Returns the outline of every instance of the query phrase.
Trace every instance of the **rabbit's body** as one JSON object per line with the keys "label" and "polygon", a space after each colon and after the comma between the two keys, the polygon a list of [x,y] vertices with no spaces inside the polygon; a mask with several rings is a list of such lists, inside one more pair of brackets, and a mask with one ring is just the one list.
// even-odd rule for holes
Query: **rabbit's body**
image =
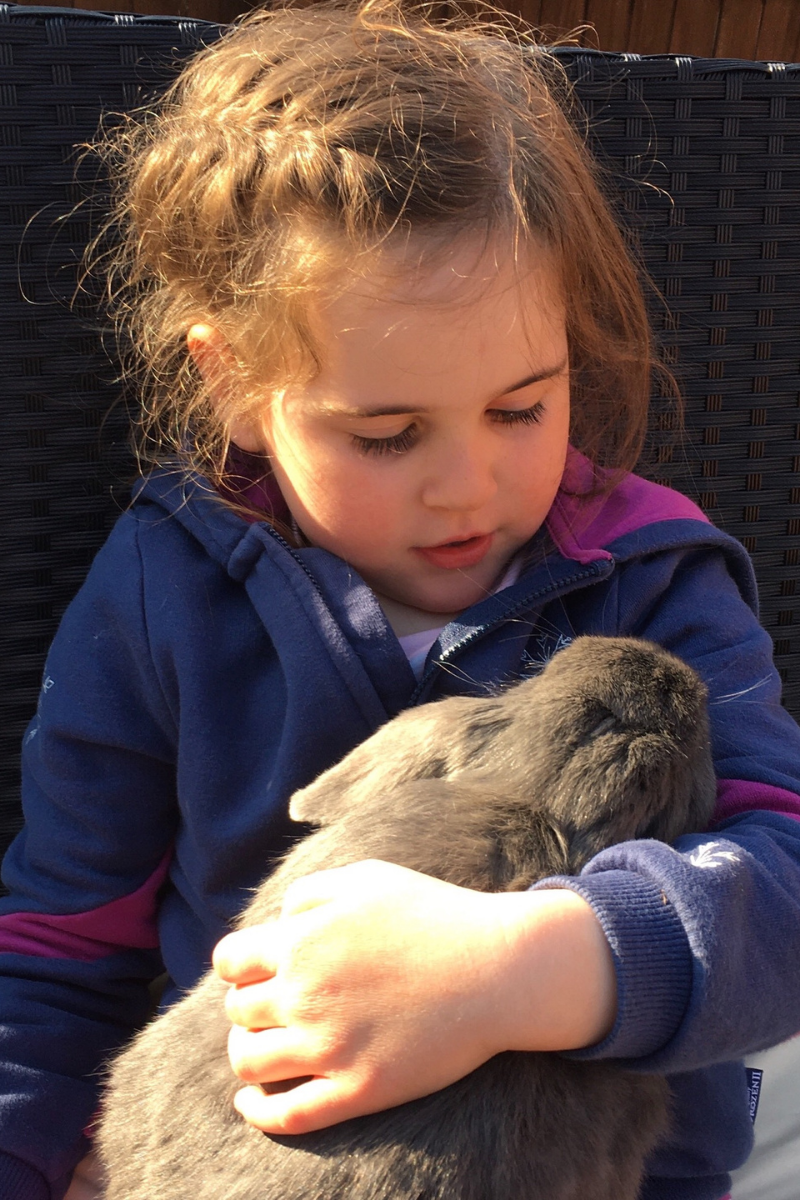
{"label": "rabbit's body", "polygon": [[[297,845],[258,891],[240,921],[247,926],[276,916],[288,883],[313,871],[366,858],[384,859],[470,888],[495,891],[524,889],[543,875],[577,873],[588,859],[608,844],[641,836],[667,841],[708,824],[715,798],[702,686],[690,669],[657,647],[624,639],[583,638],[559,654],[541,675],[490,697],[450,699],[403,713],[291,800],[291,816],[321,826]],[[237,1086],[226,1057],[228,1022],[222,1009],[226,985],[210,973],[192,993],[143,1031],[112,1067],[98,1143],[110,1178],[106,1200],[635,1200],[646,1156],[668,1127],[668,1087],[660,1077],[633,1074],[608,1063],[574,1061],[555,1054],[503,1053],[443,1091],[387,1111],[299,1137],[272,1138],[247,1127],[230,1103]]]}

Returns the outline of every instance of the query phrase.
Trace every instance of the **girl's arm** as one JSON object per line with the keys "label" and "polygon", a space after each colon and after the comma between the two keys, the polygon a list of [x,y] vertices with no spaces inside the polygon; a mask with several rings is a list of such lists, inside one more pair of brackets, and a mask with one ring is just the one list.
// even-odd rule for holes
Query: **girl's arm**
{"label": "girl's arm", "polygon": [[174,752],[170,716],[154,676],[142,611],[140,570],[132,519],[127,519],[100,553],[85,586],[68,611],[49,654],[37,716],[29,728],[24,744],[23,797],[27,824],[4,860],[4,879],[12,894],[0,903],[0,1016],[3,1028],[0,1068],[3,1116],[0,1126],[0,1195],[28,1200],[54,1195],[88,1145],[84,1134],[97,1107],[100,1063],[148,1017],[148,982],[162,970],[155,915],[174,833]]}
{"label": "girl's arm", "polygon": [[[601,852],[576,880],[550,881],[574,889],[590,903],[604,927],[614,955],[620,998],[618,1019],[609,1037],[581,1056],[632,1059],[639,1068],[673,1074],[728,1061],[785,1039],[800,1030],[800,728],[780,704],[780,681],[772,662],[772,642],[744,600],[719,550],[664,553],[633,565],[623,574],[618,601],[620,631],[656,641],[694,666],[708,687],[713,756],[718,780],[718,799],[714,822],[706,835],[679,838],[674,847],[633,841]],[[680,929],[680,942],[669,931]]]}
{"label": "girl's arm", "polygon": [[[715,762],[721,783],[718,823],[709,834],[679,839],[675,848],[651,841],[625,843],[598,854],[579,877],[545,880],[527,895],[512,897],[441,896],[442,910],[464,915],[439,925],[433,899],[415,879],[405,894],[386,883],[382,899],[372,879],[359,888],[349,882],[313,884],[310,914],[295,913],[293,897],[285,921],[225,939],[217,954],[218,971],[238,986],[231,999],[233,1065],[244,1081],[287,1078],[287,1068],[318,1077],[293,1091],[269,1097],[247,1088],[236,1101],[250,1121],[272,1132],[307,1129],[427,1093],[504,1048],[577,1050],[580,1057],[623,1057],[644,1071],[679,1072],[729,1060],[784,1038],[800,1028],[800,823],[791,814],[800,814],[800,731],[781,707],[769,640],[740,595],[720,552],[677,552],[653,556],[625,572],[619,586],[616,625],[603,631],[650,637],[691,663],[709,685]],[[335,956],[329,944],[342,938],[347,954]],[[336,935],[317,941],[320,929]],[[553,908],[538,907],[546,895]]]}

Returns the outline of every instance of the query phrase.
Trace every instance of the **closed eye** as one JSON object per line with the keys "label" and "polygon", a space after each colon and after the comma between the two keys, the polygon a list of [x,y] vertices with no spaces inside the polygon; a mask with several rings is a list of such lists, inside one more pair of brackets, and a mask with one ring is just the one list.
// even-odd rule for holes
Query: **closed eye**
{"label": "closed eye", "polygon": [[611,713],[607,713],[605,716],[601,715],[597,724],[590,730],[588,735],[591,741],[618,727],[619,723],[617,717]]}
{"label": "closed eye", "polygon": [[359,451],[366,455],[400,454],[410,449],[416,441],[418,432],[416,425],[412,423],[399,434],[383,438],[369,438],[358,435],[352,435],[353,443]]}
{"label": "closed eye", "polygon": [[519,410],[490,409],[489,411],[493,420],[499,424],[512,425],[517,424],[530,425],[540,423],[544,415],[545,409],[544,402],[540,401],[528,408]]}
{"label": "closed eye", "polygon": [[[351,435],[353,443],[360,452],[367,455],[401,454],[411,449],[417,440],[419,431],[417,424],[413,423],[398,434],[383,438],[369,438],[355,434]],[[545,413],[545,403],[541,401],[527,408],[519,410],[489,409],[488,413],[494,423],[502,425],[532,425],[540,423]]]}

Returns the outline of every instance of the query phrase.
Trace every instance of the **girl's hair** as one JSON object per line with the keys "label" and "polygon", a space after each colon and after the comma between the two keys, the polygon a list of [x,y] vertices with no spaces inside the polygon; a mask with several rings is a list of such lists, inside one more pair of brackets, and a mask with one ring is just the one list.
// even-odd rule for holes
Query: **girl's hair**
{"label": "girl's hair", "polygon": [[380,261],[381,250],[418,236],[424,238],[426,261],[464,234],[507,243],[521,262],[528,247],[546,246],[559,270],[565,299],[573,394],[572,442],[599,467],[599,486],[633,466],[641,450],[654,357],[637,268],[598,185],[595,168],[567,116],[569,89],[556,60],[495,9],[434,21],[430,5],[413,8],[402,0],[335,1],[253,14],[192,60],[157,109],[125,122],[101,148],[118,183],[112,225],[120,244],[108,270],[112,300],[144,397],[138,452],[147,464],[177,457],[222,484],[229,437],[186,350],[186,332],[197,321],[217,327],[233,349],[241,381],[226,417],[253,412],[275,388],[315,375],[320,356],[309,320],[310,303],[331,294]]}

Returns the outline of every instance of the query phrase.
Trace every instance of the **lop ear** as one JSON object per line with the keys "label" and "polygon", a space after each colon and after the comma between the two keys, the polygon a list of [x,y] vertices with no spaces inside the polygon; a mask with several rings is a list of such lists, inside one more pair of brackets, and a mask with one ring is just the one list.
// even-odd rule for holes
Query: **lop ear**
{"label": "lop ear", "polygon": [[373,765],[371,755],[362,751],[362,747],[358,747],[339,763],[325,771],[310,784],[294,793],[289,801],[289,816],[293,821],[307,823],[319,826],[329,824],[349,808],[347,800],[352,789],[368,775]]}
{"label": "lop ear", "polygon": [[263,433],[256,422],[237,411],[237,394],[241,386],[241,375],[235,355],[230,345],[218,329],[211,325],[196,323],[187,332],[187,348],[203,380],[210,400],[223,424],[227,427],[231,440],[242,450],[253,453],[261,453],[265,450]]}
{"label": "lop ear", "polygon": [[513,722],[513,713],[506,714],[506,699],[493,697],[450,697],[401,712],[306,787],[295,792],[290,801],[289,812],[292,819],[319,825],[329,824],[356,807],[374,807],[389,790],[408,781],[448,777],[469,767],[486,755],[501,733]]}
{"label": "lop ear", "polygon": [[323,811],[319,811],[314,802],[314,797],[317,790],[314,783],[294,793],[290,799],[288,812],[291,820],[298,823],[306,823],[314,825],[319,825],[323,823],[325,805],[322,806]]}
{"label": "lop ear", "polygon": [[418,778],[431,773],[424,769],[430,752],[429,745],[439,745],[441,740],[429,735],[429,727],[425,718],[434,706],[407,709],[355,747],[338,763],[327,769],[308,785],[294,793],[290,800],[289,815],[293,820],[318,825],[330,824],[361,801],[362,796],[368,797],[385,790],[388,782],[392,784],[403,778]]}

